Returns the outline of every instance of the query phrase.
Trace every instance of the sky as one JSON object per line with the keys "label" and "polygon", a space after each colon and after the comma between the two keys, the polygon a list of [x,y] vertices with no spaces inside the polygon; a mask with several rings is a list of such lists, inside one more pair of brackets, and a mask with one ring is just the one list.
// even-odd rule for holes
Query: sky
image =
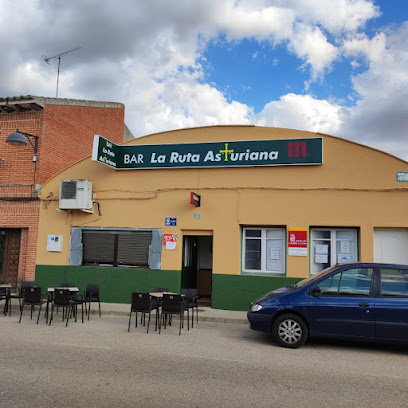
{"label": "sky", "polygon": [[0,0],[0,97],[27,95],[56,97],[58,58],[50,59],[47,64],[43,59],[79,47],[61,58],[58,97],[64,98],[119,102],[125,104],[125,122],[135,137],[162,131],[200,126],[242,124],[288,128],[324,133],[355,141],[387,152],[408,161],[408,0],[94,0]]}

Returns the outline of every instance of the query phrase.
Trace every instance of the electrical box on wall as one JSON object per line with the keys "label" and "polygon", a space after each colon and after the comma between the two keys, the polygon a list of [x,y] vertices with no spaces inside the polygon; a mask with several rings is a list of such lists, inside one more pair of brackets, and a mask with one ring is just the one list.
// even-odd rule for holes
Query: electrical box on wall
{"label": "electrical box on wall", "polygon": [[61,235],[47,235],[47,252],[62,252],[63,236]]}
{"label": "electrical box on wall", "polygon": [[72,210],[76,209],[88,212],[93,212],[92,185],[92,181],[83,179],[79,179],[75,180],[61,180],[60,188],[59,209],[64,210]]}

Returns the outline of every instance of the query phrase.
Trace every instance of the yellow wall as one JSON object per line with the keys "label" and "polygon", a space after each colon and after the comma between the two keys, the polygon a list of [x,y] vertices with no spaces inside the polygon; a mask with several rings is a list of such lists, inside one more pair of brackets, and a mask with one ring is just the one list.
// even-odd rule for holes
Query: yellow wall
{"label": "yellow wall", "polygon": [[[181,269],[182,249],[182,234],[213,233],[213,272],[219,274],[241,274],[241,226],[283,226],[289,229],[320,227],[360,227],[360,261],[373,261],[373,227],[408,227],[408,183],[396,182],[396,171],[408,171],[408,163],[382,152],[351,142],[330,136],[293,130],[247,126],[218,126],[160,133],[133,140],[125,145],[195,143],[222,141],[323,137],[323,165],[238,168],[127,170],[118,171],[87,159],[67,168],[42,187],[37,263],[43,265],[68,265],[70,228],[74,226],[101,227],[159,228],[165,233],[177,233],[180,238],[175,251],[162,250],[162,269]],[[85,179],[93,181],[93,189],[103,215],[83,213],[79,211],[67,212],[57,211],[60,179]],[[304,277],[309,275],[309,257],[287,256],[287,277]],[[63,253],[46,252],[46,234],[64,235]],[[190,191],[201,194],[201,208],[196,208],[189,204]],[[165,227],[164,219],[169,216],[177,218],[177,227]],[[200,219],[195,219],[193,214],[200,214]]]}

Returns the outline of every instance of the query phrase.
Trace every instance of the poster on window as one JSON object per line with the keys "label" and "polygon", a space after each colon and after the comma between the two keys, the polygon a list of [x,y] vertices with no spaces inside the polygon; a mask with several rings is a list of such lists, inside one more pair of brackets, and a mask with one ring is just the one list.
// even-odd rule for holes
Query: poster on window
{"label": "poster on window", "polygon": [[288,231],[288,256],[307,256],[307,229],[294,229]]}
{"label": "poster on window", "polygon": [[272,260],[279,260],[280,258],[280,248],[278,247],[273,247],[272,249],[271,247],[270,258]]}
{"label": "poster on window", "polygon": [[324,264],[328,263],[328,255],[326,254],[315,254],[315,263],[319,263]]}

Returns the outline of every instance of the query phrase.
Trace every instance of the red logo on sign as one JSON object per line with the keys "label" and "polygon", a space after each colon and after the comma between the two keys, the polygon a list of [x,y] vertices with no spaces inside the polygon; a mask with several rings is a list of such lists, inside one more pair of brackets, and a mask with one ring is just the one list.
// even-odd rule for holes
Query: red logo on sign
{"label": "red logo on sign", "polygon": [[306,248],[307,246],[307,231],[303,230],[289,230],[288,235],[288,247],[293,248]]}
{"label": "red logo on sign", "polygon": [[303,158],[308,156],[307,151],[307,147],[306,142],[289,142],[288,145],[288,157],[291,158],[297,158],[301,157]]}

